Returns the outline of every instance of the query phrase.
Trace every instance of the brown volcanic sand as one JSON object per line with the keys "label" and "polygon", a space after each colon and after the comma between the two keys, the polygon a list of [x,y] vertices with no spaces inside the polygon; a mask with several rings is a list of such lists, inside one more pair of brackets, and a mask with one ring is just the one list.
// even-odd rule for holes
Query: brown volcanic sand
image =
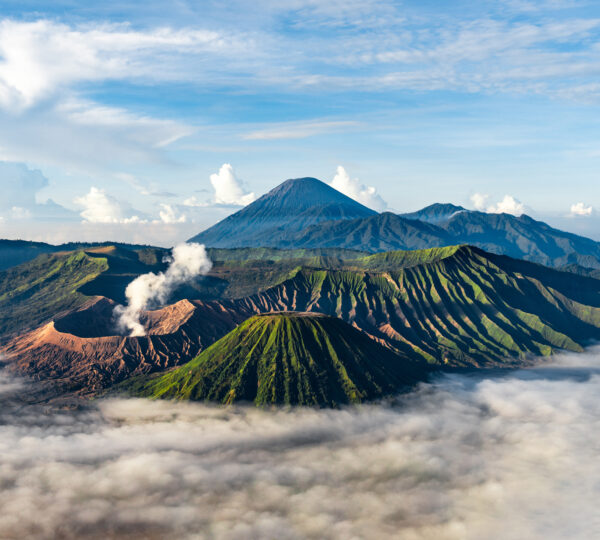
{"label": "brown volcanic sand", "polygon": [[95,297],[80,308],[11,341],[1,351],[10,371],[38,379],[53,379],[63,388],[85,395],[92,395],[130,376],[164,370],[187,362],[201,351],[239,324],[246,317],[218,304],[208,304],[183,300],[158,310],[145,312],[140,318],[147,329],[147,335],[142,337],[116,335],[113,316],[114,302],[104,297]]}

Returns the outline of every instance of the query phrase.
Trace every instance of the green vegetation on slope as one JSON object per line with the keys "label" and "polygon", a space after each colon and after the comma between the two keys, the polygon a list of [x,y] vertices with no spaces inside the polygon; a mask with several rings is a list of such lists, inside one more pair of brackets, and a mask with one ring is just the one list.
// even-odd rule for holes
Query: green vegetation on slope
{"label": "green vegetation on slope", "polygon": [[[185,298],[213,299],[219,305],[244,318],[267,311],[302,311],[319,312],[342,318],[408,357],[423,359],[433,364],[457,366],[480,366],[500,363],[519,364],[528,355],[547,355],[558,349],[578,350],[600,337],[600,281],[489,253],[466,245],[425,250],[390,252],[342,260],[325,251],[305,259],[286,256],[285,252],[248,253],[249,259],[217,262],[211,275],[179,289],[169,301]],[[36,326],[50,319],[60,311],[78,306],[86,299],[83,295],[104,295],[121,302],[126,285],[139,274],[164,268],[163,250],[135,251],[104,247],[92,251],[47,255],[0,274],[0,333],[5,334]],[[276,256],[281,260],[258,260],[251,257]],[[69,263],[73,257],[81,263]]]}
{"label": "green vegetation on slope", "polygon": [[600,338],[600,281],[550,269],[535,264],[486,253],[478,249],[464,246],[445,253],[444,257],[429,257],[432,262],[391,271],[301,269],[290,279],[259,294],[232,302],[233,309],[249,311],[290,310],[318,312],[342,318],[409,357],[419,357],[433,364],[464,366],[520,363],[528,355],[547,355],[558,349],[579,351],[587,344]]}
{"label": "green vegetation on slope", "polygon": [[91,257],[80,251],[64,255],[44,254],[34,260],[0,273],[0,335],[7,334],[35,327],[47,321],[60,312],[78,307],[87,299],[78,289],[108,269],[106,259]]}
{"label": "green vegetation on slope", "polygon": [[335,406],[347,403],[357,403],[391,394],[424,378],[427,372],[421,367],[411,363],[380,345],[356,329],[336,318],[294,313],[279,313],[250,318],[187,364],[162,376],[152,379],[142,378],[134,379],[124,386],[135,395],[156,398],[207,400],[227,404],[239,401],[252,402],[257,405],[280,404]]}
{"label": "green vegetation on slope", "polygon": [[41,255],[33,260],[7,270],[0,272],[0,337],[34,328],[50,320],[63,311],[79,307],[91,296],[99,295],[108,297],[120,302],[124,301],[124,290],[128,283],[140,274],[165,268],[162,257],[166,251],[159,248],[144,248],[137,251],[123,249],[113,246],[103,246],[84,251],[67,251]]}
{"label": "green vegetation on slope", "polygon": [[456,246],[440,247],[418,250],[409,251],[403,250],[383,252],[358,258],[354,260],[346,259],[343,266],[344,268],[353,269],[360,269],[372,271],[381,271],[398,270],[423,264],[433,263],[454,255],[462,246]]}
{"label": "green vegetation on slope", "polygon": [[239,298],[264,291],[291,278],[303,268],[310,268],[336,270],[366,270],[375,271],[398,270],[403,268],[436,261],[454,254],[459,246],[413,251],[397,251],[369,255],[356,251],[336,249],[315,249],[283,250],[267,248],[209,249],[209,255],[215,264],[208,278],[203,278],[176,292],[173,298],[200,298],[204,299]]}

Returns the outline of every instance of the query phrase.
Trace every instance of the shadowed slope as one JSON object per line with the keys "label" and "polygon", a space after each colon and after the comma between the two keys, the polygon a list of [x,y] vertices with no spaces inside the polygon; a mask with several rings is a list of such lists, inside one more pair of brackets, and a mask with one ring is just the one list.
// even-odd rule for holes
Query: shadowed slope
{"label": "shadowed slope", "polygon": [[300,248],[341,248],[352,250],[375,252],[405,249],[414,250],[462,244],[474,245],[490,252],[507,255],[559,268],[574,264],[590,268],[600,268],[600,242],[559,230],[525,215],[517,216],[473,211],[451,204],[434,204],[415,212],[398,215],[388,212],[379,214],[338,192],[315,178],[301,178],[286,181],[253,203],[190,239],[216,248],[262,247],[295,249]]}
{"label": "shadowed slope", "polygon": [[447,232],[453,243],[458,243],[474,245],[489,252],[506,255],[560,268],[570,264],[578,264],[592,268],[600,268],[600,243],[588,238],[556,229],[545,223],[524,215],[518,217],[508,214],[492,214],[470,211],[458,213],[446,222],[438,224]]}
{"label": "shadowed slope", "polygon": [[0,271],[19,265],[32,260],[42,254],[82,250],[92,250],[99,249],[110,246],[112,247],[116,246],[122,251],[136,251],[158,249],[151,246],[142,245],[126,244],[116,242],[94,242],[90,243],[78,242],[74,242],[56,245],[40,242],[36,242],[21,240],[16,240],[0,239]]}
{"label": "shadowed slope", "polygon": [[81,251],[65,255],[44,254],[32,261],[0,273],[0,336],[29,328],[33,328],[55,316],[62,311],[72,309],[82,305],[87,298],[77,290],[97,277],[108,269],[107,259],[93,258]]}
{"label": "shadowed slope", "polygon": [[339,221],[332,221],[308,227],[295,234],[290,234],[279,244],[289,248],[340,248],[376,252],[396,250],[419,249],[453,244],[444,230],[434,225],[422,221],[407,219],[386,211],[385,213],[359,219]]}
{"label": "shadowed slope", "polygon": [[240,401],[253,402],[258,405],[274,404],[319,405],[332,406],[382,397],[424,379],[427,371],[388,350],[339,319],[315,314],[289,313],[277,313],[252,317],[210,347],[189,363],[167,374],[149,381],[139,380],[131,382],[131,391],[136,395],[157,398],[204,400],[226,403]]}

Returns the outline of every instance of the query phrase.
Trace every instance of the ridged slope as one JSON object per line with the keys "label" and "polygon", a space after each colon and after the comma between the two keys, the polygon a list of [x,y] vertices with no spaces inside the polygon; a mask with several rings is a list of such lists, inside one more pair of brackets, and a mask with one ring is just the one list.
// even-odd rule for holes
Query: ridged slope
{"label": "ridged slope", "polygon": [[509,214],[492,214],[480,212],[460,212],[446,222],[439,224],[447,233],[453,244],[457,243],[474,245],[489,252],[506,255],[560,268],[573,263],[592,268],[600,268],[600,243],[588,238],[556,229],[543,222],[535,220],[527,215],[517,217]]}
{"label": "ridged slope", "polygon": [[[590,239],[555,229],[544,223],[523,215],[519,217],[507,214],[493,214],[469,211],[458,211],[445,219],[434,220],[426,208],[422,219],[418,219],[420,212],[401,216],[388,213],[347,221],[332,221],[305,228],[300,231],[289,230],[285,238],[273,238],[272,246],[291,248],[338,248],[367,251],[371,253],[394,250],[415,250],[461,244],[473,245],[490,252],[527,260],[549,266],[562,267],[572,263],[591,268],[600,268],[600,243]],[[412,215],[416,219],[407,219]]]}
{"label": "ridged slope", "polygon": [[205,400],[228,404],[239,401],[252,402],[257,405],[278,404],[335,406],[341,404],[360,402],[385,396],[425,378],[426,371],[388,350],[339,319],[330,317],[295,313],[279,313],[252,317],[210,347],[189,363],[167,374],[149,381],[134,381],[130,389],[135,395],[158,398]]}
{"label": "ridged slope", "polygon": [[231,309],[243,313],[289,310],[317,312],[339,317],[410,357],[420,357],[432,363],[462,366],[478,366],[521,362],[526,354],[547,355],[558,349],[579,351],[592,340],[600,339],[600,281],[550,269],[535,264],[486,253],[476,248],[464,246],[454,250],[439,251],[440,258],[431,257],[431,262],[393,271],[377,272],[368,271],[303,269],[281,284],[263,292],[231,303]]}
{"label": "ridged slope", "polygon": [[[557,271],[535,264],[487,253],[475,248],[461,246],[419,251],[386,253],[355,259],[336,269],[302,267],[281,271],[280,263],[268,263],[269,272],[260,273],[251,267],[229,277],[235,282],[241,274],[256,278],[252,287],[259,292],[237,299],[190,302],[194,312],[177,324],[161,310],[159,326],[149,319],[149,327],[161,330],[145,338],[104,337],[102,328],[111,322],[109,309],[103,324],[101,312],[86,319],[85,310],[57,318],[56,322],[9,341],[0,350],[0,354],[15,372],[42,378],[62,378],[86,392],[104,388],[133,374],[147,373],[186,362],[245,320],[257,314],[278,311],[302,311],[336,316],[357,327],[379,342],[416,361],[423,360],[435,365],[474,367],[478,366],[523,365],[529,355],[546,355],[561,349],[576,351],[600,339],[600,280]],[[70,255],[60,259],[74,266],[53,268],[42,266],[25,281],[34,288],[13,290],[19,299],[13,310],[9,301],[2,313],[12,325],[19,323],[26,307],[28,319],[47,306],[46,318],[54,309],[81,301],[82,296],[76,292],[77,284],[88,279],[79,264],[101,263],[105,260]],[[54,303],[53,289],[57,284],[60,303]],[[36,298],[33,304],[26,303],[28,293]],[[99,270],[91,266],[91,276]],[[40,289],[33,287],[39,278]]]}
{"label": "ridged slope", "polygon": [[587,238],[555,229],[526,215],[519,216],[472,211],[450,204],[434,204],[416,212],[398,215],[387,212],[378,214],[314,178],[302,178],[286,181],[253,203],[191,239],[216,248],[263,247],[292,249],[303,248],[342,248],[352,250],[375,252],[405,249],[422,249],[460,244],[474,245],[490,252],[507,255],[559,268],[575,264],[585,267],[600,269],[600,243]]}

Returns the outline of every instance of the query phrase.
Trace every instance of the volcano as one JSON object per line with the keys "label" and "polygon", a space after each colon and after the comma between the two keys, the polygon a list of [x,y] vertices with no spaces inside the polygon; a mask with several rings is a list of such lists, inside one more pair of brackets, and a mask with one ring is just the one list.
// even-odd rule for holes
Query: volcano
{"label": "volcano", "polygon": [[158,310],[143,312],[141,320],[148,334],[141,337],[131,337],[119,334],[115,327],[113,313],[116,303],[104,297],[92,298],[82,306],[38,328],[12,340],[2,351],[8,370],[16,374],[29,376],[41,380],[51,380],[61,387],[61,391],[86,395],[94,395],[130,376],[164,370],[187,362],[202,350],[236,326],[244,317],[221,306],[183,300]]}
{"label": "volcano", "polygon": [[376,212],[348,197],[315,178],[300,178],[287,180],[254,202],[189,240],[215,248],[235,248],[277,244],[280,239],[287,238],[291,231],[297,231],[322,222],[362,218],[373,216]]}
{"label": "volcano", "polygon": [[129,385],[134,395],[158,398],[204,400],[227,404],[239,401],[263,405],[275,404],[321,406],[335,406],[380,398],[412,385],[426,377],[427,371],[422,364],[416,364],[379,344],[360,331],[338,318],[312,313],[285,312],[260,315],[252,317],[207,349],[186,365],[162,376],[149,380],[135,380]]}

